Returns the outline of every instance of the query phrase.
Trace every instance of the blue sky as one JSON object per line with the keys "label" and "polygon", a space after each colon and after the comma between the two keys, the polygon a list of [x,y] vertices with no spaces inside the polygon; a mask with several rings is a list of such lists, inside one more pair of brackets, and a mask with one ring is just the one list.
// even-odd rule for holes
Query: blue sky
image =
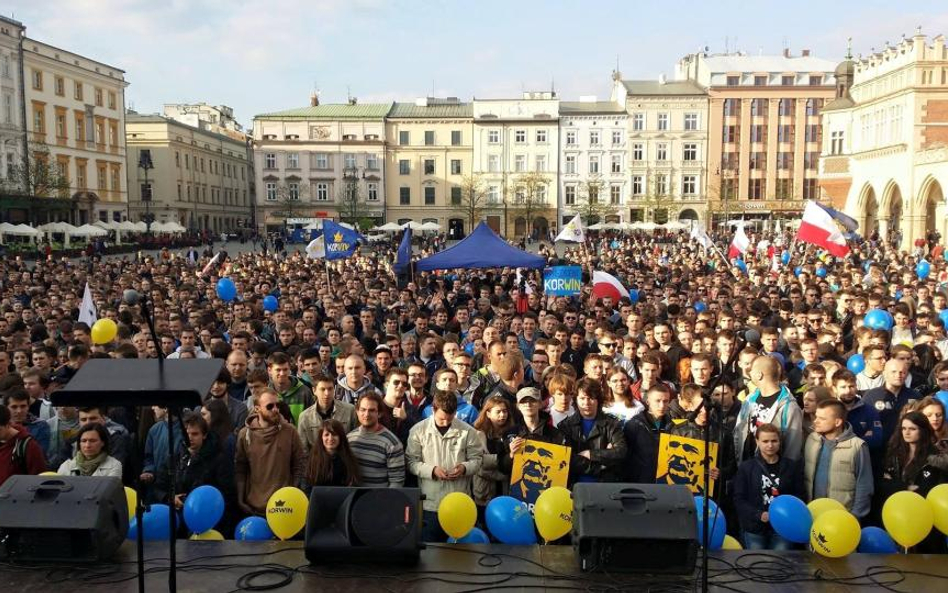
{"label": "blue sky", "polygon": [[492,0],[469,1],[425,0],[8,0],[0,10],[26,24],[29,36],[124,69],[129,83],[126,102],[140,112],[158,111],[163,103],[202,101],[233,106],[238,120],[248,127],[254,114],[306,105],[315,84],[323,102],[345,101],[348,89],[360,102],[406,100],[426,95],[493,98],[518,96],[522,90],[547,90],[553,82],[562,99],[575,100],[582,94],[608,98],[611,72],[618,58],[622,77],[650,79],[672,72],[677,59],[704,46],[723,52],[726,39],[731,49],[778,54],[788,45],[795,54],[807,47],[817,56],[837,61],[845,52],[846,38],[852,36],[855,54],[911,34],[919,24],[927,34],[948,33],[948,3],[943,1],[753,1],[725,0],[644,2],[640,1]]}

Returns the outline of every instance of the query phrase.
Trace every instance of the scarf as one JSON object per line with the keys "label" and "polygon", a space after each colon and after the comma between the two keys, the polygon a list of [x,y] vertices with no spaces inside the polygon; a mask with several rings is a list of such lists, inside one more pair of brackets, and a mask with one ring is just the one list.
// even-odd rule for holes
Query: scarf
{"label": "scarf", "polygon": [[108,454],[105,450],[93,458],[88,458],[83,455],[81,451],[77,451],[75,459],[76,466],[81,476],[92,476],[101,464],[106,461]]}

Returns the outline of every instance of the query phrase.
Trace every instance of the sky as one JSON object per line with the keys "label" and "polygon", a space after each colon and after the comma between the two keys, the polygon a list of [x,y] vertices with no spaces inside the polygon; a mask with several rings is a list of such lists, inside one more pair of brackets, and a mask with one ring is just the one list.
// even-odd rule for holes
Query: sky
{"label": "sky", "polygon": [[28,36],[122,69],[127,73],[126,105],[142,113],[160,111],[163,103],[202,102],[232,106],[239,122],[250,128],[253,115],[308,105],[311,92],[318,88],[322,103],[344,102],[351,94],[361,103],[407,101],[426,95],[489,98],[516,98],[525,90],[556,90],[562,100],[577,100],[582,94],[608,99],[616,61],[624,79],[657,79],[660,74],[672,75],[677,59],[707,46],[712,53],[738,49],[753,54],[780,54],[786,46],[795,54],[807,47],[816,56],[836,61],[844,57],[849,36],[856,55],[912,35],[919,24],[927,35],[948,34],[948,1],[760,0],[648,1],[636,0],[466,0],[6,0],[0,12],[26,24]]}

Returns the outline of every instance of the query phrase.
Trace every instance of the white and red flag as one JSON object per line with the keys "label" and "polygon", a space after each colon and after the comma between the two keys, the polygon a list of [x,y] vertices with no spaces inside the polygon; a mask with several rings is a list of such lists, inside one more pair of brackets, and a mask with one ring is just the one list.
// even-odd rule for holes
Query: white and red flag
{"label": "white and red flag", "polygon": [[731,242],[729,247],[727,256],[729,260],[737,257],[746,253],[750,245],[750,241],[744,230],[743,225],[739,225]]}
{"label": "white and red flag", "polygon": [[598,271],[594,271],[592,280],[593,284],[593,295],[598,299],[608,296],[612,297],[614,304],[622,297],[628,297],[630,296],[628,291],[617,278],[605,272]]}
{"label": "white and red flag", "polygon": [[816,203],[812,201],[808,201],[805,208],[800,226],[796,235],[796,240],[816,245],[824,249],[835,257],[845,257],[850,250],[842,233],[833,217]]}

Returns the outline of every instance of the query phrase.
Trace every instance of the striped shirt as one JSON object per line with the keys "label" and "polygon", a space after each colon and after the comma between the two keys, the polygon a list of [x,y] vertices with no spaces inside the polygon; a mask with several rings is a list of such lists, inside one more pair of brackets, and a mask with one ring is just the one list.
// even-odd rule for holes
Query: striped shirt
{"label": "striped shirt", "polygon": [[390,431],[384,427],[378,432],[368,431],[360,426],[347,435],[352,451],[358,462],[361,476],[361,486],[403,487],[405,480],[405,459],[403,446],[397,437]]}

